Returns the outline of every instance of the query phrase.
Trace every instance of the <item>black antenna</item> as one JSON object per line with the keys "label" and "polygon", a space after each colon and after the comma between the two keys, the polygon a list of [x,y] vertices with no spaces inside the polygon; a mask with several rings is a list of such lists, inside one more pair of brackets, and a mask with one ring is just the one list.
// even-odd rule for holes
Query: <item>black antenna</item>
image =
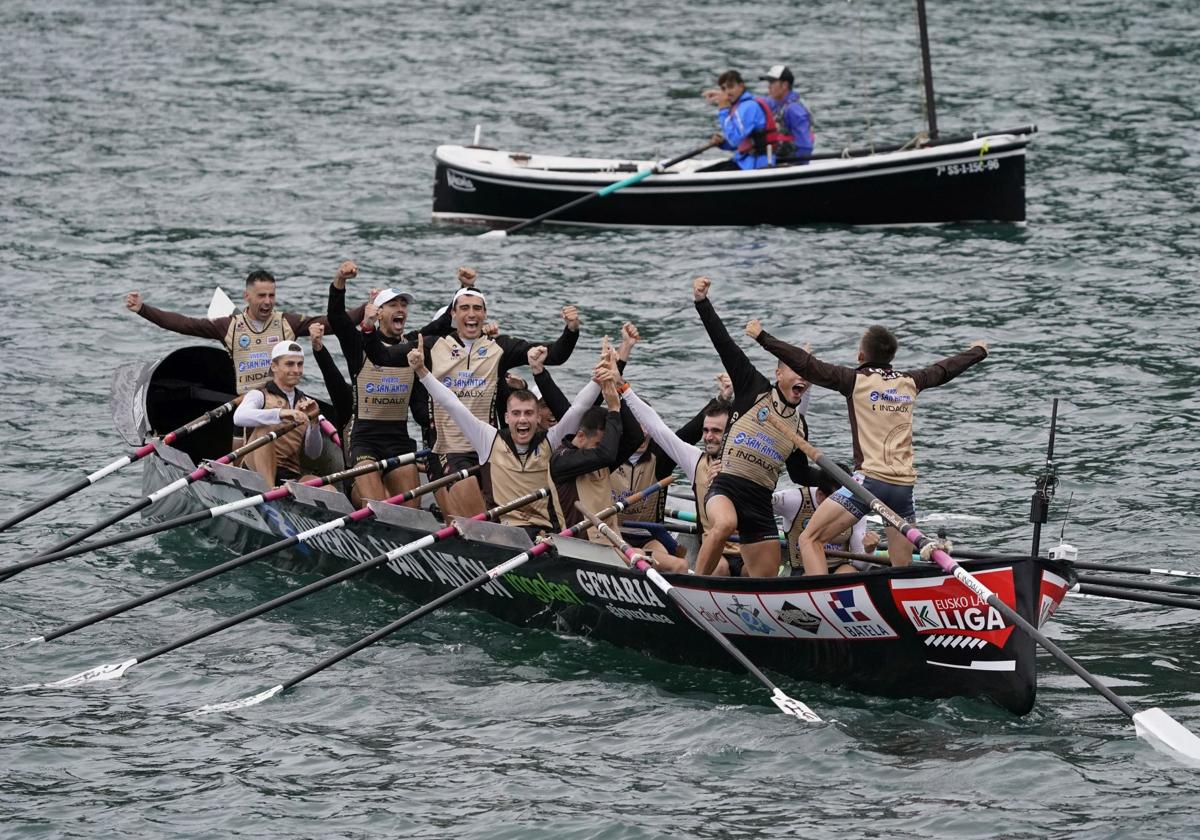
{"label": "black antenna", "polygon": [[1070,509],[1073,498],[1073,491],[1069,494],[1068,503],[1064,516],[1062,527],[1060,534],[1060,543],[1064,542],[1065,534],[1065,530],[1069,517]]}
{"label": "black antenna", "polygon": [[1030,554],[1034,557],[1039,556],[1040,546],[1041,526],[1047,522],[1049,506],[1058,483],[1057,467],[1053,460],[1058,402],[1056,397],[1052,404],[1051,426],[1045,466],[1036,478],[1035,491],[1031,500],[1030,520],[1033,524],[1032,550]]}
{"label": "black antenna", "polygon": [[925,0],[916,0],[924,85],[929,138],[931,142],[938,138],[938,131],[935,106],[928,32],[925,5]]}

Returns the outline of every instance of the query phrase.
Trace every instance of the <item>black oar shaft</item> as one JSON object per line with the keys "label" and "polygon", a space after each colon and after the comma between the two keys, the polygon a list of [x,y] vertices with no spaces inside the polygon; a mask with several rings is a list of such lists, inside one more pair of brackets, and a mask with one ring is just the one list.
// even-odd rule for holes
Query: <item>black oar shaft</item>
{"label": "black oar shaft", "polygon": [[1080,583],[1077,590],[1082,594],[1100,596],[1113,599],[1145,603],[1163,606],[1200,610],[1200,601],[1191,600],[1163,595],[1157,595],[1086,583]]}
{"label": "black oar shaft", "polygon": [[1131,579],[1081,574],[1076,577],[1080,583],[1094,584],[1119,589],[1125,589],[1142,590],[1170,594],[1189,595],[1195,597],[1200,595],[1200,588],[1140,581]]}
{"label": "black oar shaft", "polygon": [[45,509],[91,485],[90,479],[84,478],[55,494],[19,512],[0,524],[0,532],[4,531],[13,526],[35,515]]}

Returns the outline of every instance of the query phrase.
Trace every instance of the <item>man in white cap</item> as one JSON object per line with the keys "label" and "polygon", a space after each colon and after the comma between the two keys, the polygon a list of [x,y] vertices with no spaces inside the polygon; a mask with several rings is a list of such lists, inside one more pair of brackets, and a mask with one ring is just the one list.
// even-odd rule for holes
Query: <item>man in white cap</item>
{"label": "man in white cap", "polygon": [[778,64],[771,67],[760,79],[768,82],[768,101],[774,115],[780,141],[777,150],[777,160],[781,162],[798,159],[806,161],[811,155],[815,141],[810,113],[793,89],[794,75],[786,65]]}
{"label": "man in white cap", "polygon": [[[497,417],[507,409],[504,405],[497,406],[498,398],[507,398],[507,389],[500,388],[509,370],[526,364],[529,350],[541,343],[500,334],[490,338],[484,331],[488,305],[484,295],[474,287],[463,287],[455,293],[449,310],[456,324],[454,332],[424,346],[426,367],[477,419],[495,426]],[[432,407],[432,420],[435,437],[430,464],[431,476],[452,472],[480,463],[478,453],[444,407],[436,401]],[[457,483],[439,502],[445,514],[473,515],[485,511],[484,497],[474,478]],[[560,311],[566,327],[558,339],[549,346],[546,364],[559,365],[567,361],[578,339],[579,317],[575,306],[564,306]],[[367,354],[375,364],[399,365],[403,355],[398,348],[377,341],[368,343]]]}
{"label": "man in white cap", "polygon": [[[353,464],[363,460],[375,461],[416,451],[417,446],[408,429],[409,407],[425,413],[423,426],[429,424],[424,398],[413,402],[416,384],[406,357],[401,357],[398,364],[378,365],[366,356],[364,335],[376,331],[378,340],[390,347],[399,347],[406,353],[419,333],[404,331],[413,297],[400,289],[390,288],[377,292],[366,309],[366,318],[361,331],[345,311],[346,281],[359,273],[356,264],[348,260],[340,266],[329,291],[327,317],[342,348],[352,378],[354,399],[353,424],[350,434],[350,459]],[[388,498],[416,487],[419,480],[416,465],[398,467],[384,475],[370,473],[355,479],[355,488],[361,500]],[[420,333],[432,341],[453,331],[449,312],[423,327]],[[458,281],[465,287],[474,282],[476,272],[469,268],[458,268]]]}
{"label": "man in white cap", "polygon": [[248,392],[236,410],[233,418],[235,425],[250,429],[249,439],[254,440],[293,422],[301,424],[268,445],[261,447],[246,456],[243,465],[258,472],[272,486],[283,481],[301,478],[300,451],[312,459],[320,455],[323,443],[317,419],[319,407],[315,400],[308,397],[297,387],[304,370],[304,352],[296,341],[280,341],[272,347],[270,365],[271,379],[265,384]]}

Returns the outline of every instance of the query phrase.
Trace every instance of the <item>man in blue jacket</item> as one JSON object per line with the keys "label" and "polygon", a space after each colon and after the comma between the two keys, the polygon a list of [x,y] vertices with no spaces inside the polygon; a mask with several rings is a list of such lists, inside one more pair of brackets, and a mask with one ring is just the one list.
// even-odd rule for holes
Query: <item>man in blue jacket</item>
{"label": "man in blue jacket", "polygon": [[736,152],[733,159],[708,169],[758,169],[774,165],[768,146],[768,135],[775,133],[774,116],[765,100],[758,100],[747,91],[740,73],[731,69],[721,74],[717,81],[719,88],[705,91],[704,96],[709,103],[717,106],[719,131],[712,139],[721,139],[720,148]]}
{"label": "man in blue jacket", "polygon": [[771,67],[760,79],[768,82],[768,100],[774,115],[780,138],[780,142],[775,152],[777,160],[808,159],[812,153],[814,142],[811,115],[797,94],[793,91],[794,75],[787,66],[780,64]]}

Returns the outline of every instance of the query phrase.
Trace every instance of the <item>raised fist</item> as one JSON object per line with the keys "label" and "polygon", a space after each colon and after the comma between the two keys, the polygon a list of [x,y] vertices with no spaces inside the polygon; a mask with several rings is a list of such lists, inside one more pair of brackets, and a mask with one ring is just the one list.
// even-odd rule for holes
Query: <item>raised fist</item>
{"label": "raised fist", "polygon": [[459,267],[457,271],[457,278],[461,287],[465,288],[469,287],[473,287],[477,277],[477,273],[474,269],[467,267]]}
{"label": "raised fist", "polygon": [[693,280],[693,288],[694,300],[699,301],[706,298],[712,282],[710,279],[704,276],[700,276]]}
{"label": "raised fist", "polygon": [[568,330],[574,332],[578,332],[580,324],[580,320],[577,307],[573,305],[562,306],[561,314]]}
{"label": "raised fist", "polygon": [[353,261],[347,260],[339,266],[335,275],[335,280],[341,282],[357,276],[358,270],[356,265]]}
{"label": "raised fist", "polygon": [[312,347],[314,351],[318,351],[322,349],[323,345],[323,337],[325,333],[325,324],[318,322],[309,325],[309,336],[311,340]]}
{"label": "raised fist", "polygon": [[127,294],[124,299],[124,304],[126,308],[135,313],[139,312],[143,304],[142,298],[139,291],[135,290]]}
{"label": "raised fist", "polygon": [[532,370],[535,375],[544,372],[545,360],[548,354],[548,348],[541,345],[530,348],[527,354],[527,360]]}
{"label": "raised fist", "polygon": [[746,335],[753,339],[757,339],[763,330],[761,322],[757,319],[752,319],[747,324],[745,328]]}

